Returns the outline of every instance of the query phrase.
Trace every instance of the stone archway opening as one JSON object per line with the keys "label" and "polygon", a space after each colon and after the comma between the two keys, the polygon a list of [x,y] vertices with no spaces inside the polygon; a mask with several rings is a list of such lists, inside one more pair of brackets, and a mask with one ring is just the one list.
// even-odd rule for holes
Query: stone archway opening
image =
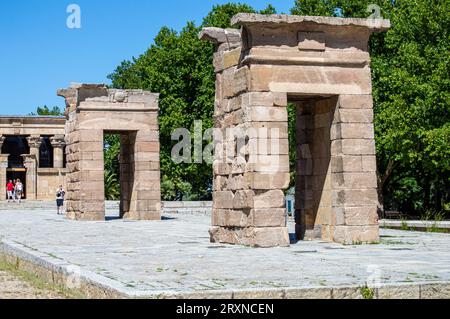
{"label": "stone archway opening", "polygon": [[335,225],[333,213],[331,175],[333,171],[331,164],[331,146],[333,138],[332,129],[336,115],[338,98],[334,96],[313,96],[289,95],[287,100],[295,106],[295,149],[296,161],[293,173],[295,177],[295,235],[297,240],[314,239],[324,239],[328,227]]}
{"label": "stone archway opening", "polygon": [[[236,138],[225,138],[216,143],[219,148],[214,165],[214,204],[211,233],[211,241],[260,247],[288,246],[290,241],[286,220],[284,193],[290,183],[289,156],[285,146],[288,135],[288,101],[296,104],[297,165],[296,172],[296,235],[299,239],[314,238],[346,244],[379,242],[379,228],[377,218],[378,203],[370,59],[368,41],[371,33],[388,30],[390,24],[389,20],[355,19],[277,15],[239,14],[232,19],[232,25],[241,25],[241,31],[231,29],[205,28],[199,36],[216,44],[214,63],[216,74],[215,126],[226,137],[225,131],[238,128],[248,137],[244,147],[236,147]],[[244,154],[238,155],[232,160],[221,161],[217,156],[221,148],[244,149]],[[265,145],[269,142],[278,145],[268,153],[253,145]],[[261,128],[267,131],[262,135],[254,131]],[[276,134],[266,132],[276,130]]]}
{"label": "stone archway opening", "polygon": [[158,95],[140,90],[122,90],[108,89],[105,85],[89,84],[74,84],[70,88],[57,91],[59,95],[66,98],[66,137],[67,143],[66,152],[68,173],[67,178],[67,215],[69,219],[90,221],[105,220],[104,136],[110,134],[116,134],[120,136],[121,147],[120,152],[120,217],[132,220],[161,220],[160,168],[158,114]]}
{"label": "stone archway opening", "polygon": [[25,165],[25,160],[24,155],[29,154],[30,150],[27,140],[27,136],[5,136],[2,147],[0,153],[7,154],[3,156],[7,156],[6,173],[5,175],[6,179],[1,181],[3,185],[7,184],[9,180],[15,181],[16,180],[20,180],[23,185],[23,194],[22,199],[27,199],[28,190],[27,189],[27,169]]}
{"label": "stone archway opening", "polygon": [[[108,147],[107,141],[117,141],[119,145],[118,153],[117,157],[111,159],[110,167],[106,167],[106,158],[104,162],[105,176],[104,182],[105,190],[105,194],[108,192],[107,187],[111,187],[110,183],[119,185],[118,192],[114,199],[120,201],[118,215],[114,211],[113,216],[122,219],[140,219],[133,215],[133,206],[137,196],[135,192],[135,174],[137,174],[136,169],[141,169],[144,164],[142,163],[136,165],[134,157],[136,151],[135,147],[136,143],[137,131],[120,131],[103,131],[105,148]],[[153,183],[152,191],[158,196],[159,187],[154,183]],[[147,195],[139,194],[139,197],[144,197],[151,198],[151,194]],[[152,164],[151,165],[150,160],[147,166],[149,171]],[[114,175],[112,177],[106,172],[110,172]],[[114,180],[107,180],[111,178]],[[153,165],[155,168],[155,163]]]}

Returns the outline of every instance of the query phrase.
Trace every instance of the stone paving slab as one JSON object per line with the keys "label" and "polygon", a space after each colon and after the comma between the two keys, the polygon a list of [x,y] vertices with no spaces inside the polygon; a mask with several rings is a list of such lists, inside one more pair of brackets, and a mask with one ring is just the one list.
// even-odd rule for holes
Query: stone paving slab
{"label": "stone paving slab", "polygon": [[[114,212],[109,212],[107,222],[77,222],[67,220],[46,209],[0,211],[0,235],[4,241],[29,248],[29,252],[41,257],[57,261],[62,265],[77,265],[92,278],[123,291],[129,296],[142,297],[161,294],[196,293],[215,291],[225,297],[229,296],[239,297],[239,291],[252,292],[256,295],[265,290],[265,297],[271,291],[283,297],[293,288],[322,289],[330,287],[361,287],[376,282],[382,285],[398,285],[444,283],[450,282],[450,235],[409,232],[394,230],[382,230],[382,243],[378,245],[343,246],[324,242],[299,242],[287,248],[254,249],[246,247],[210,244],[208,232],[211,223],[208,217],[188,215],[166,215],[162,221],[142,222],[132,222],[116,219]],[[333,289],[336,295],[340,290]]]}

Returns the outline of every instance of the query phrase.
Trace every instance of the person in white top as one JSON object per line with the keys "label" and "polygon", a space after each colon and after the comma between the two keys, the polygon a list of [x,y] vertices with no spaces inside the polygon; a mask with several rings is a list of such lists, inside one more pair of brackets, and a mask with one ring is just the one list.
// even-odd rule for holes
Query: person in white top
{"label": "person in white top", "polygon": [[62,185],[60,185],[56,192],[57,213],[58,215],[63,214],[64,199],[65,195],[65,191]]}
{"label": "person in white top", "polygon": [[23,195],[23,185],[20,180],[21,179],[17,179],[17,181],[15,185],[15,194],[19,204],[20,202],[21,204],[21,199]]}

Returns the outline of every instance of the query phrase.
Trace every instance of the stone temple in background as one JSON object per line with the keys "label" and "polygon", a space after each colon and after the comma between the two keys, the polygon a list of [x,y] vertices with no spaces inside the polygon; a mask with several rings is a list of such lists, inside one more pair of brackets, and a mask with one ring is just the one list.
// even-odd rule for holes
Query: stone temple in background
{"label": "stone temple in background", "polygon": [[65,157],[64,153],[65,145],[65,117],[39,116],[0,116],[0,188],[1,200],[6,200],[6,185],[8,180],[20,179],[24,186],[24,197],[29,200],[54,200],[57,187],[65,184],[65,178],[67,171],[65,167]]}

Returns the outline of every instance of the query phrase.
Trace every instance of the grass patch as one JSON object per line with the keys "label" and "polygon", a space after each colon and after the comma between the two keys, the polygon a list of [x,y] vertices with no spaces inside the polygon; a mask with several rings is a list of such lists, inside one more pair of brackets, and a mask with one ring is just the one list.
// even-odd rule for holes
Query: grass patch
{"label": "grass patch", "polygon": [[375,295],[375,290],[366,286],[365,287],[361,287],[360,290],[361,294],[364,299],[374,299]]}
{"label": "grass patch", "polygon": [[407,221],[403,220],[401,224],[401,230],[405,231],[409,231],[411,230],[408,225]]}
{"label": "grass patch", "polygon": [[7,272],[13,276],[20,278],[23,281],[29,284],[35,288],[39,290],[44,290],[51,291],[55,293],[60,297],[64,299],[87,299],[81,292],[70,290],[62,286],[49,283],[43,280],[36,275],[20,269],[18,262],[14,265],[5,262],[4,260],[0,259],[0,271],[4,271]]}

